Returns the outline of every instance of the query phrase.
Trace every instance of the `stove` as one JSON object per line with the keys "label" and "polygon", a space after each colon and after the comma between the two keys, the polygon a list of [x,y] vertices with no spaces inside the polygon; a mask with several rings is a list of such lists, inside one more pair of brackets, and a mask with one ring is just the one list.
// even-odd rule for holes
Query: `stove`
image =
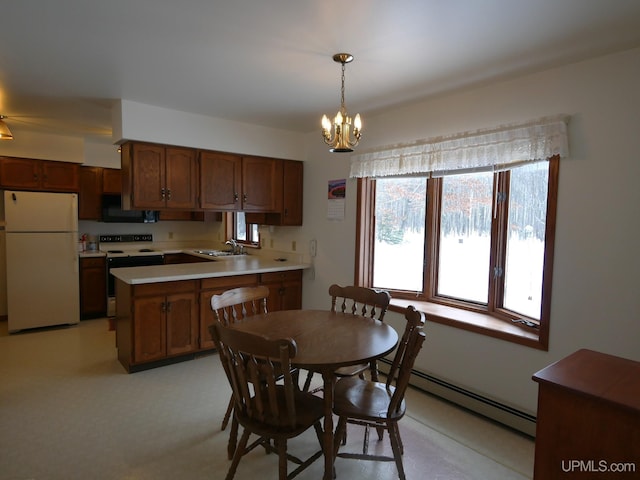
{"label": "stove", "polygon": [[115,316],[115,279],[110,272],[113,268],[132,267],[160,265],[164,264],[164,257],[163,252],[155,250],[146,245],[152,243],[153,239],[152,234],[130,234],[126,235],[100,235],[99,238],[102,250],[106,249],[107,263],[107,294],[108,316]]}

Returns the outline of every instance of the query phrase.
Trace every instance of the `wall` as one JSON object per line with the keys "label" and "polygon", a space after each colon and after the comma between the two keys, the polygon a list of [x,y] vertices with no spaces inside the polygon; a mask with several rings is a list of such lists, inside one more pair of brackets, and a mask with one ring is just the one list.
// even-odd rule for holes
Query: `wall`
{"label": "wall", "polygon": [[304,153],[304,138],[298,133],[252,125],[189,113],[170,110],[127,100],[121,100],[113,107],[113,142],[121,143],[125,140],[138,140],[252,155],[270,156],[288,159],[301,160]]}
{"label": "wall", "polygon": [[117,151],[117,146],[113,145],[110,138],[104,137],[96,137],[92,139],[84,139],[80,137],[49,134],[45,133],[22,130],[20,126],[12,127],[16,139],[9,141],[0,142],[0,155],[78,163],[88,165],[120,168],[120,155]]}
{"label": "wall", "polygon": [[[571,157],[561,160],[549,350],[544,352],[446,326],[427,322],[428,339],[416,365],[420,370],[526,412],[536,412],[537,386],[530,378],[534,372],[580,348],[588,348],[640,361],[640,319],[637,296],[637,273],[640,269],[638,250],[640,190],[636,182],[640,175],[640,136],[638,130],[640,117],[640,48],[625,52],[492,84],[396,109],[374,117],[364,116],[364,137],[359,149],[456,133],[534,119],[551,114],[565,113],[571,116],[569,128]],[[308,274],[304,288],[304,306],[308,308],[327,307],[327,287],[332,283],[352,283],[354,276],[356,185],[354,179],[347,182],[346,220],[337,222],[326,219],[326,180],[348,177],[348,155],[329,154],[314,131],[308,135],[309,154],[305,167],[305,224],[297,243],[316,237],[318,242],[314,279]],[[389,321],[401,325],[392,314]]]}

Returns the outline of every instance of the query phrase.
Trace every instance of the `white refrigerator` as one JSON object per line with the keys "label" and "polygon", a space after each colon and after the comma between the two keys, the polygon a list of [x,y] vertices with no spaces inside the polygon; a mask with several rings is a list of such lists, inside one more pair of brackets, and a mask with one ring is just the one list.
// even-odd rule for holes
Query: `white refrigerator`
{"label": "white refrigerator", "polygon": [[6,259],[6,273],[8,329],[10,333],[26,329],[48,326],[79,323],[79,262],[77,248],[78,237],[77,194],[11,191],[4,191],[4,204]]}

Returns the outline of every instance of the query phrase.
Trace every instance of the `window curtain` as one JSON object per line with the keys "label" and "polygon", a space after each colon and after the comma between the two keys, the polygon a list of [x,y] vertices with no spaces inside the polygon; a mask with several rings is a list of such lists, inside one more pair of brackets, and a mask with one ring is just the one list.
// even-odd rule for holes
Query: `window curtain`
{"label": "window curtain", "polygon": [[490,170],[495,171],[508,169],[523,163],[547,160],[554,155],[565,157],[569,154],[567,133],[568,115],[556,115],[521,124],[516,124],[418,141],[413,143],[383,146],[351,156],[350,177],[376,177],[404,175],[425,175],[438,176]]}

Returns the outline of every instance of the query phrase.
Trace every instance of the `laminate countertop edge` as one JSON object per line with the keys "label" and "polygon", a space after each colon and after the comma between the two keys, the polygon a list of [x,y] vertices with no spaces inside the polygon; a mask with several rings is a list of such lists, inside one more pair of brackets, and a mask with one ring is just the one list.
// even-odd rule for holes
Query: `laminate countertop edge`
{"label": "laminate countertop edge", "polygon": [[221,277],[239,275],[307,269],[311,268],[311,264],[289,259],[283,260],[279,258],[267,258],[247,255],[247,256],[237,257],[205,262],[137,267],[114,268],[109,271],[118,279],[128,284],[133,285]]}

